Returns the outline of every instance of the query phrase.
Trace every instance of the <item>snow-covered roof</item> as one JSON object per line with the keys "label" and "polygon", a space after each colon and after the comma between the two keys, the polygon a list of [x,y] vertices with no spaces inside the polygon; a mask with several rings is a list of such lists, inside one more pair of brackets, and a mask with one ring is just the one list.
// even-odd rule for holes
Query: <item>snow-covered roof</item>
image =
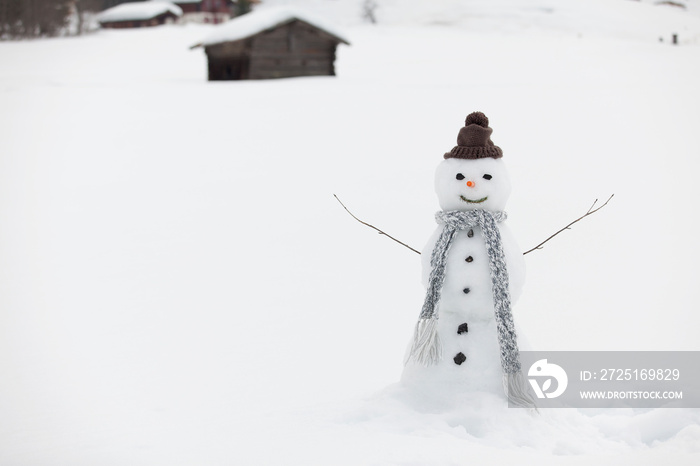
{"label": "snow-covered roof", "polygon": [[182,16],[182,9],[172,3],[164,1],[147,1],[143,2],[133,2],[121,4],[103,11],[98,16],[98,21],[102,23],[107,22],[131,21],[148,20],[165,13],[170,12],[177,16]]}
{"label": "snow-covered roof", "polygon": [[319,20],[310,16],[304,12],[283,7],[278,8],[257,9],[252,12],[235,18],[216,27],[215,31],[194,47],[211,45],[219,43],[241,40],[295,20],[303,21],[323,31],[349,46],[349,41],[331,27]]}

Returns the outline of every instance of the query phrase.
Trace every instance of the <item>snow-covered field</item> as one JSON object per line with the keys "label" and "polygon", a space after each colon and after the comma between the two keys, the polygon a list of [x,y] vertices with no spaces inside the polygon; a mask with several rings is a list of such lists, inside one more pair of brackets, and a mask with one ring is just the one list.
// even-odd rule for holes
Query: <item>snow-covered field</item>
{"label": "snow-covered field", "polygon": [[[87,37],[0,43],[0,465],[442,465],[475,464],[696,464],[700,458],[700,411],[679,409],[595,411],[555,410],[536,416],[504,407],[499,400],[480,393],[474,405],[435,409],[407,396],[398,385],[404,351],[423,300],[419,256],[354,222],[332,196],[335,192],[354,213],[419,249],[434,229],[433,172],[471,110],[487,113],[513,181],[508,220],[523,249],[530,248],[613,193],[611,204],[527,257],[528,281],[514,312],[533,348],[544,350],[699,350],[697,210],[700,134],[700,20],[690,12],[626,0],[379,1],[376,27],[359,21],[360,0],[268,0],[266,4],[298,4],[340,26],[353,45],[338,49],[337,77],[207,83],[204,52],[188,48],[211,32],[211,27],[189,25],[101,32]],[[673,33],[679,34],[680,46],[669,45]]]}

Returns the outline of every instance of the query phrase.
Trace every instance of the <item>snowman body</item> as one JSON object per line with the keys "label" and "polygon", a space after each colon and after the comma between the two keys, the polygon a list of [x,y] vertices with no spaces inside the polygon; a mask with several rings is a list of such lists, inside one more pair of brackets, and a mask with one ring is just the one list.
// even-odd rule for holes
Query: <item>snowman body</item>
{"label": "snowman body", "polygon": [[[438,315],[437,331],[442,347],[442,358],[435,364],[423,365],[412,360],[407,361],[402,377],[402,384],[444,394],[483,391],[503,395],[501,362],[489,261],[482,230],[476,226],[467,230],[458,231],[447,254],[444,282],[436,310]],[[442,211],[465,211],[477,209],[488,211],[503,211],[510,192],[510,182],[502,159],[487,158],[471,159],[449,158],[440,163],[436,171],[435,186]],[[524,263],[522,255],[506,224],[502,222],[497,225],[500,235],[508,273],[511,304],[518,298],[524,282]],[[439,225],[422,252],[422,265],[423,283],[427,287],[431,269],[431,254],[443,227]]]}

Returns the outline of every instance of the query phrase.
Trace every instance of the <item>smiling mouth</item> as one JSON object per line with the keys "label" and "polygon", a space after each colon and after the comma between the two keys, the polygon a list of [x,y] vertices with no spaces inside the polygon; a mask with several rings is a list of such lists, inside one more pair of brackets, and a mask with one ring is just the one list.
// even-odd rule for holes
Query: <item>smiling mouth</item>
{"label": "smiling mouth", "polygon": [[487,197],[481,198],[483,199],[473,200],[467,199],[467,198],[461,195],[460,196],[461,200],[468,203],[481,203],[487,200]]}

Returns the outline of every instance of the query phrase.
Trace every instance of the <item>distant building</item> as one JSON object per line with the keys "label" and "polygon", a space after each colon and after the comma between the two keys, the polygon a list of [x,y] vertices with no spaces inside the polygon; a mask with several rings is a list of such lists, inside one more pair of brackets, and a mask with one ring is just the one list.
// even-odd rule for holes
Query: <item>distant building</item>
{"label": "distant building", "polygon": [[132,28],[154,26],[177,21],[181,17],[183,13],[181,8],[172,3],[164,1],[145,1],[141,2],[133,2],[123,3],[103,11],[98,15],[97,19],[101,27],[106,28]]}
{"label": "distant building", "polygon": [[232,0],[171,0],[183,10],[183,21],[187,22],[208,23],[218,24],[229,20],[234,14],[234,7],[236,2]]}
{"label": "distant building", "polygon": [[349,45],[348,41],[328,27],[295,12],[285,9],[269,9],[254,11],[218,26],[212,34],[191,48],[203,47],[208,58],[208,80],[219,80],[265,79],[304,76],[335,75],[336,47],[341,43]]}

